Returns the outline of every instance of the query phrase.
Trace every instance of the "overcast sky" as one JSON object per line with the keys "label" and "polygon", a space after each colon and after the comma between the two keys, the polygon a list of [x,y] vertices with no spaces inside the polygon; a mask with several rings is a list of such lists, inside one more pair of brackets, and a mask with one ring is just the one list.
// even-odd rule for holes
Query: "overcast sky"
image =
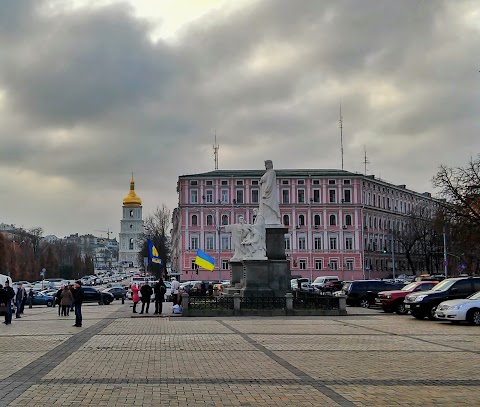
{"label": "overcast sky", "polygon": [[317,0],[180,0],[82,1],[0,0],[0,222],[29,228],[41,226],[46,234],[94,233],[108,228],[119,236],[122,200],[129,190],[130,172],[135,173],[136,191],[143,201],[144,217],[164,202],[173,210],[177,203],[176,184],[179,175],[214,170],[212,145],[215,131],[220,145],[220,169],[262,169],[264,159],[273,159],[276,168],[340,168],[339,103],[343,104],[345,169],[363,172],[364,145],[370,162],[368,172],[420,192],[432,191],[431,179],[440,164],[462,166],[480,152],[480,5],[479,1]]}

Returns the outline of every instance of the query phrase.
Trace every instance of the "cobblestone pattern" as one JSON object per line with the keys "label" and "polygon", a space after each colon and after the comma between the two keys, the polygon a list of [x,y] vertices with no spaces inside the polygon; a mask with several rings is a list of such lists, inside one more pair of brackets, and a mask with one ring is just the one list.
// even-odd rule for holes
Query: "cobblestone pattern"
{"label": "cobblestone pattern", "polygon": [[[207,385],[203,384],[183,385],[159,384],[161,385],[142,384],[130,385],[86,385],[82,386],[64,385],[34,385],[9,406],[26,406],[45,407],[69,405],[120,407],[151,406],[213,406],[286,406],[340,406],[311,386],[287,385],[225,384]],[[81,404],[77,404],[77,400],[82,400]]]}

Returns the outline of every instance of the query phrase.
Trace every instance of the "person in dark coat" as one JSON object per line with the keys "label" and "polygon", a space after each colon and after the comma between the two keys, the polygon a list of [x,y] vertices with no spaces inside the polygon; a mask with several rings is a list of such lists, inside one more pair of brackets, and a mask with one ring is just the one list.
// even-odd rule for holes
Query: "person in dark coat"
{"label": "person in dark coat", "polygon": [[83,301],[84,295],[84,291],[83,289],[80,281],[76,281],[74,287],[74,295],[73,300],[74,304],[76,321],[74,326],[77,327],[81,327],[82,325],[82,315],[81,308]]}
{"label": "person in dark coat", "polygon": [[142,287],[140,291],[141,295],[142,307],[140,314],[143,314],[146,306],[146,313],[148,313],[151,297],[153,293],[152,287],[150,286],[148,281],[146,281],[144,285]]}
{"label": "person in dark coat", "polygon": [[6,291],[8,300],[7,303],[7,311],[6,324],[11,324],[12,320],[12,301],[15,296],[15,293],[13,289],[10,285],[10,283],[8,279],[5,283],[4,291],[5,290]]}
{"label": "person in dark coat", "polygon": [[17,318],[21,318],[22,302],[23,304],[24,299],[26,296],[26,292],[22,285],[23,284],[18,284],[17,288],[17,292],[15,294],[16,317]]}
{"label": "person in dark coat", "polygon": [[4,286],[0,284],[0,306],[4,306],[7,307],[7,309],[4,316],[5,317],[5,321],[3,323],[7,325],[10,323],[8,319],[8,305],[7,305],[9,301],[12,301],[9,299],[9,295],[7,292],[3,287]]}
{"label": "person in dark coat", "polygon": [[155,310],[154,314],[161,314],[166,291],[166,286],[162,278],[161,277],[157,283],[156,283],[154,287],[155,301]]}
{"label": "person in dark coat", "polygon": [[31,287],[28,293],[28,301],[29,307],[31,310],[33,303],[34,292],[32,288]]}
{"label": "person in dark coat", "polygon": [[57,305],[58,305],[58,316],[62,315],[61,314],[61,299],[62,293],[64,286],[62,286],[57,292],[54,297],[55,299],[54,304]]}
{"label": "person in dark coat", "polygon": [[68,286],[65,286],[64,289],[61,294],[61,302],[60,304],[62,308],[62,315],[65,316],[69,316],[69,312],[70,310],[71,304],[73,301],[73,296]]}

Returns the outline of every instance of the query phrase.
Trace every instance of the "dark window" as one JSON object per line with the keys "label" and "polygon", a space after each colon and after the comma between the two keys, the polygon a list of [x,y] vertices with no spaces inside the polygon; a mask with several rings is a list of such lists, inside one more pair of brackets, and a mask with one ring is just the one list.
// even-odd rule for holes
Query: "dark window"
{"label": "dark window", "polygon": [[251,203],[258,203],[259,201],[259,190],[257,189],[253,189],[251,192]]}
{"label": "dark window", "polygon": [[328,184],[331,185],[335,185],[335,180],[328,180]]}
{"label": "dark window", "polygon": [[320,184],[320,180],[316,179],[314,180],[313,181],[313,185],[319,185]]}
{"label": "dark window", "polygon": [[298,198],[297,201],[299,203],[305,203],[305,191],[303,190],[298,190],[297,193]]}
{"label": "dark window", "polygon": [[344,202],[349,203],[351,202],[351,191],[349,190],[345,190],[344,193]]}
{"label": "dark window", "polygon": [[315,203],[319,203],[320,201],[320,190],[316,189],[317,190],[313,190],[313,200]]}
{"label": "dark window", "polygon": [[236,185],[243,185],[243,180],[237,180],[236,183]]}
{"label": "dark window", "polygon": [[470,279],[466,279],[464,280],[460,280],[453,284],[452,288],[458,289],[458,293],[461,294],[468,294],[472,293],[472,286],[471,281]]}
{"label": "dark window", "polygon": [[283,215],[283,222],[284,226],[288,226],[290,225],[289,220],[289,215],[285,215],[287,214]]}
{"label": "dark window", "polygon": [[427,291],[432,289],[435,285],[436,284],[430,283],[425,283],[427,284],[423,284],[419,287],[420,289],[420,291]]}
{"label": "dark window", "polygon": [[314,224],[315,226],[319,226],[321,224],[321,220],[320,215],[318,215],[318,214],[314,216]]}
{"label": "dark window", "polygon": [[336,226],[336,216],[334,215],[330,215],[329,218],[329,225],[332,226]]}
{"label": "dark window", "polygon": [[299,215],[299,224],[300,226],[304,226],[305,224],[305,216],[303,215]]}
{"label": "dark window", "polygon": [[329,190],[329,203],[336,203],[336,191],[334,190]]}
{"label": "dark window", "polygon": [[207,215],[206,222],[206,223],[208,226],[212,226],[213,224],[213,216],[211,215]]}
{"label": "dark window", "polygon": [[237,190],[236,193],[236,202],[240,204],[243,204],[243,196],[244,198],[243,192],[245,191],[241,190]]}
{"label": "dark window", "polygon": [[347,226],[351,226],[352,224],[352,219],[351,215],[346,215],[345,218],[345,223]]}
{"label": "dark window", "polygon": [[197,215],[192,215],[191,222],[192,226],[197,226],[198,222],[198,218]]}
{"label": "dark window", "polygon": [[228,181],[224,180],[222,180],[221,183],[221,185],[228,185]]}
{"label": "dark window", "polygon": [[287,190],[282,190],[282,203],[287,204],[289,203],[289,191]]}
{"label": "dark window", "polygon": [[228,225],[228,215],[224,215],[226,214],[222,215],[222,225]]}

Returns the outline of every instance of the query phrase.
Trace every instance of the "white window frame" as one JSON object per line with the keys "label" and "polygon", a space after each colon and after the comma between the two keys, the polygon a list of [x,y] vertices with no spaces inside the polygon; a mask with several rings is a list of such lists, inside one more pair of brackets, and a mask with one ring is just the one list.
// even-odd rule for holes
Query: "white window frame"
{"label": "white window frame", "polygon": [[194,189],[190,190],[190,203],[198,203],[198,191],[197,189]]}

